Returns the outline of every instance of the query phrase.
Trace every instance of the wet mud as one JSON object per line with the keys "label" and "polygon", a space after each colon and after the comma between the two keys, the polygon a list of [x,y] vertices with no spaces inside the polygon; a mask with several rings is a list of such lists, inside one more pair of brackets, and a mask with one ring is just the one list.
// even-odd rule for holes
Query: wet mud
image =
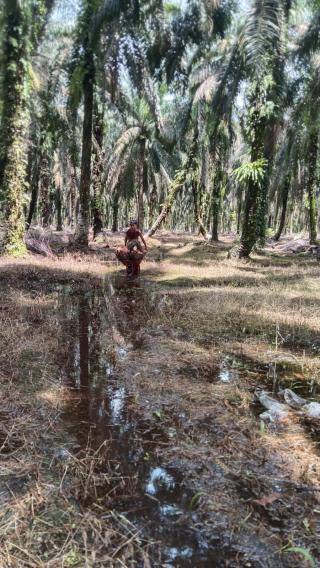
{"label": "wet mud", "polygon": [[[145,541],[153,543],[149,550],[152,566],[175,567],[256,567],[299,566],[299,559],[291,560],[282,553],[282,548],[296,530],[293,520],[306,518],[315,531],[314,493],[289,479],[290,475],[279,477],[280,467],[268,462],[268,451],[262,448],[250,457],[250,426],[242,428],[237,441],[227,422],[231,415],[226,413],[225,424],[205,408],[196,421],[169,390],[161,391],[160,404],[155,407],[151,392],[136,385],[140,360],[152,371],[153,381],[159,381],[164,371],[153,364],[154,351],[161,350],[161,342],[166,332],[151,324],[159,308],[159,298],[152,286],[143,281],[129,282],[121,276],[107,279],[93,289],[73,290],[67,286],[59,287],[54,313],[61,346],[57,363],[60,379],[68,393],[61,414],[65,435],[63,447],[55,459],[68,463],[69,455],[79,460],[87,455],[98,456],[93,466],[97,484],[75,492],[75,499],[82,509],[115,510],[132,523]],[[286,377],[282,369],[274,365],[256,369],[241,357],[226,353],[220,354],[211,370],[204,369],[201,378],[195,369],[178,361],[172,372],[182,379],[193,381],[195,377],[214,388],[238,387],[244,379],[251,394],[258,383],[275,395],[281,388],[288,387],[309,399],[318,400],[319,392],[317,383]],[[244,411],[257,423],[255,436],[259,436],[259,405],[251,399]],[[304,423],[308,436],[315,441],[318,433],[317,427]],[[239,404],[236,397],[227,402],[220,400],[231,413]],[[243,448],[236,456],[236,447],[243,443]],[[217,454],[210,454],[212,448],[216,448]],[[152,352],[149,337],[153,337]]]}
{"label": "wet mud", "polygon": [[84,507],[102,503],[107,492],[111,490],[112,498],[109,504],[135,524],[148,539],[153,538],[157,552],[153,556],[155,565],[172,566],[211,566],[216,562],[222,562],[225,555],[218,550],[210,549],[207,542],[199,542],[200,531],[194,527],[190,505],[192,494],[183,484],[183,476],[180,471],[163,463],[157,454],[158,447],[167,447],[173,429],[177,429],[178,421],[173,417],[171,427],[156,424],[162,419],[156,412],[152,422],[145,419],[143,409],[136,403],[134,388],[129,386],[117,372],[118,363],[126,364],[129,353],[144,349],[144,338],[141,331],[156,308],[155,300],[145,287],[118,277],[112,281],[106,281],[100,289],[71,295],[62,287],[56,313],[58,318],[63,319],[64,339],[68,342],[67,355],[61,363],[61,372],[71,393],[71,403],[65,407],[62,417],[65,427],[73,442],[67,440],[68,450],[79,457],[85,452],[106,448],[98,469],[110,476],[110,467],[115,469],[119,485],[111,488],[108,480],[100,485],[94,495],[77,496]]}

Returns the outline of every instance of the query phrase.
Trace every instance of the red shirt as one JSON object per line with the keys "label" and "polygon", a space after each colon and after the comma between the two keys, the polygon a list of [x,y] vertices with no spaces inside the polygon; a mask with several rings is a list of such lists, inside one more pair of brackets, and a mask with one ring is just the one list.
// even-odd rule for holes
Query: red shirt
{"label": "red shirt", "polygon": [[139,229],[132,228],[130,227],[126,233],[126,236],[128,240],[134,240],[141,236],[139,235],[141,234]]}

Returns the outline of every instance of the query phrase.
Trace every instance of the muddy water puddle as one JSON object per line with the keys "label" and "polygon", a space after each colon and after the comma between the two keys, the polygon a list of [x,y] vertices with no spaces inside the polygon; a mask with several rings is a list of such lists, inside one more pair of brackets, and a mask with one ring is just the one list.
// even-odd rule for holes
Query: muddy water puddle
{"label": "muddy water puddle", "polygon": [[[165,429],[155,421],[146,420],[137,400],[135,393],[120,374],[117,366],[130,365],[130,353],[144,349],[145,338],[142,328],[148,324],[156,305],[155,298],[141,286],[118,279],[106,281],[100,289],[74,294],[65,289],[61,290],[57,311],[62,327],[63,341],[66,347],[60,363],[61,375],[70,392],[70,402],[66,403],[62,418],[70,439],[66,441],[70,453],[80,457],[90,450],[94,452],[104,447],[103,460],[99,462],[99,475],[106,474],[106,482],[95,488],[94,497],[99,507],[103,506],[105,495],[112,494],[107,507],[113,507],[136,525],[145,537],[152,540],[161,552],[160,566],[210,566],[221,552],[208,550],[207,542],[199,543],[198,532],[193,529],[193,514],[188,507],[192,496],[184,486],[180,472],[164,464],[158,456],[157,448],[166,446],[171,431],[176,432],[177,421]],[[82,506],[92,506],[92,495],[83,496]],[[117,482],[114,487],[109,484],[108,477],[115,475]]]}
{"label": "muddy water puddle", "polygon": [[[199,567],[228,566],[228,558],[234,558],[234,551],[222,543],[229,539],[228,535],[218,535],[214,544],[206,538],[192,505],[194,496],[185,483],[184,472],[163,462],[161,450],[166,447],[181,425],[173,411],[163,426],[160,413],[153,421],[146,417],[147,398],[142,404],[128,378],[130,374],[130,358],[148,350],[148,340],[145,331],[158,307],[157,298],[151,288],[135,282],[130,283],[122,278],[107,279],[99,288],[75,293],[70,289],[61,287],[56,310],[57,323],[63,347],[59,364],[61,378],[70,395],[65,405],[62,416],[67,434],[66,445],[71,454],[80,458],[88,453],[101,456],[96,467],[100,483],[84,495],[77,495],[82,507],[114,508],[136,526],[146,540],[152,540],[159,553],[152,566]],[[301,396],[318,397],[317,386],[304,383],[298,380],[289,384],[283,374],[273,367],[258,370],[259,380],[273,394],[285,386],[296,390]],[[252,365],[240,358],[227,354],[221,356],[210,382],[225,384],[237,383]],[[126,377],[122,376],[124,366],[127,370]]]}

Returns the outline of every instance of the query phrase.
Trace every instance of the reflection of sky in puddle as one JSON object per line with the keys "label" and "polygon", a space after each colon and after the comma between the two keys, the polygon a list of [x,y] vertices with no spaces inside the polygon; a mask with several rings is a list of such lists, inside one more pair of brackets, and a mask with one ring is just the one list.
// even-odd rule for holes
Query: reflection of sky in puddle
{"label": "reflection of sky in puddle", "polygon": [[126,358],[127,354],[127,349],[123,347],[116,347],[116,352],[119,359],[122,360]]}
{"label": "reflection of sky in puddle", "polygon": [[[140,423],[131,410],[132,386],[127,389],[123,386],[122,368],[127,362],[132,350],[142,343],[132,339],[131,320],[131,312],[128,307],[129,300],[122,301],[119,291],[113,289],[112,284],[107,292],[107,302],[103,302],[103,296],[99,291],[80,302],[77,295],[75,299],[74,317],[75,330],[79,330],[78,341],[70,339],[70,356],[68,360],[68,372],[72,373],[73,385],[84,388],[83,405],[85,409],[84,421],[79,436],[81,447],[87,443],[87,432],[90,433],[90,441],[97,437],[97,444],[107,437],[110,441],[113,458],[124,468],[124,472],[130,479],[137,475],[139,479],[137,486],[137,502],[143,501],[143,507],[137,507],[137,513],[130,513],[130,518],[147,520],[154,524],[154,534],[161,544],[166,566],[174,566],[192,563],[197,552],[196,544],[194,551],[190,546],[190,533],[180,526],[183,520],[187,525],[189,517],[185,510],[184,494],[180,495],[179,473],[168,467],[154,466],[158,457],[149,446],[151,439],[148,428],[144,434],[145,423],[142,419],[141,439],[136,438],[137,429],[140,437]],[[76,412],[71,424],[71,432],[79,432],[78,418]],[[178,434],[174,423],[167,427],[168,437],[173,438]],[[153,372],[157,378],[164,370],[156,366]],[[143,405],[150,406],[146,391]],[[180,417],[186,418],[185,413],[181,413]],[[118,321],[124,324],[117,327]],[[114,304],[118,298],[119,306]]]}
{"label": "reflection of sky in puddle", "polygon": [[119,423],[121,420],[125,399],[126,395],[126,391],[122,386],[114,391],[111,388],[108,392],[110,399],[110,406],[113,423]]}
{"label": "reflection of sky in puddle", "polygon": [[112,364],[110,363],[106,365],[106,372],[107,376],[111,376],[113,374],[114,368]]}
{"label": "reflection of sky in puddle", "polygon": [[160,506],[160,513],[164,516],[175,516],[183,514],[183,512],[176,507],[176,506],[168,504],[164,504]]}
{"label": "reflection of sky in puddle", "polygon": [[233,382],[237,377],[237,371],[234,369],[226,367],[225,363],[222,363],[219,370],[218,375],[218,379],[220,382],[227,383]]}
{"label": "reflection of sky in puddle", "polygon": [[103,418],[105,415],[104,403],[102,402],[99,407],[98,412],[100,418]]}
{"label": "reflection of sky in puddle", "polygon": [[152,495],[156,495],[160,488],[163,487],[167,490],[173,489],[175,487],[175,483],[174,479],[164,468],[160,467],[156,467],[151,470],[148,481],[146,485],[146,493]]}
{"label": "reflection of sky in puddle", "polygon": [[193,555],[193,550],[191,547],[185,546],[183,547],[171,547],[166,549],[166,555],[169,561],[171,561],[175,560],[179,558],[191,558]]}

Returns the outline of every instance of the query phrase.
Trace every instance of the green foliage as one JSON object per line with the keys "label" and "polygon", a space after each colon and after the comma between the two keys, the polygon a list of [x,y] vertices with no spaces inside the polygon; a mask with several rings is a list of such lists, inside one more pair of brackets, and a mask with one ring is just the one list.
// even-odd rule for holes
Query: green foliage
{"label": "green foliage", "polygon": [[82,87],[85,69],[81,61],[74,68],[70,78],[69,87],[69,94],[71,107],[74,109],[78,109],[82,96]]}
{"label": "green foliage", "polygon": [[251,180],[256,183],[260,186],[264,178],[267,166],[267,159],[262,158],[252,162],[248,162],[241,165],[237,168],[233,170],[233,176],[237,182],[247,183]]}
{"label": "green foliage", "polygon": [[[44,45],[39,44],[54,0],[2,0],[11,15],[9,24],[5,22],[5,13],[0,16],[0,29],[2,42],[0,107],[1,111],[0,167],[11,143],[8,133],[15,131],[13,119],[20,104],[32,112],[32,137],[25,124],[19,135],[19,143],[30,139],[28,173],[29,193],[37,183],[34,164],[47,162],[47,177],[52,176],[53,155],[58,155],[63,214],[73,219],[79,188],[84,93],[85,83],[92,85],[101,112],[101,137],[93,127],[93,164],[86,171],[89,202],[110,215],[111,204],[118,199],[120,215],[126,216],[143,182],[145,210],[149,206],[150,218],[154,218],[162,203],[165,216],[170,211],[181,227],[185,220],[189,228],[200,215],[208,226],[213,226],[213,216],[227,230],[247,224],[251,242],[258,238],[257,227],[265,234],[267,212],[272,222],[280,214],[283,180],[288,170],[292,170],[290,208],[305,205],[297,223],[301,227],[306,221],[306,213],[312,209],[317,220],[317,177],[319,173],[319,156],[314,157],[313,193],[304,198],[310,176],[310,135],[319,132],[320,101],[319,62],[319,17],[316,0],[303,10],[285,0],[253,0],[248,7],[231,1],[167,2],[148,0],[81,0],[76,16],[66,18],[54,16]],[[21,186],[20,211],[26,209],[25,185]],[[8,200],[8,185],[0,188],[3,203]],[[90,143],[90,125],[82,150]],[[290,125],[290,140],[284,141],[288,122]],[[66,12],[79,4],[67,2]],[[40,195],[43,178],[40,170]],[[13,17],[20,17],[14,26]],[[16,101],[12,106],[12,93]]]}
{"label": "green foliage", "polygon": [[295,553],[300,555],[306,560],[307,560],[311,568],[316,568],[316,561],[314,558],[307,549],[301,547],[297,547],[293,546],[295,547],[290,547],[285,549],[286,554],[287,553]]}
{"label": "green foliage", "polygon": [[164,10],[166,14],[172,16],[176,16],[178,15],[180,11],[179,7],[175,4],[171,2],[166,1],[165,3],[164,1]]}

